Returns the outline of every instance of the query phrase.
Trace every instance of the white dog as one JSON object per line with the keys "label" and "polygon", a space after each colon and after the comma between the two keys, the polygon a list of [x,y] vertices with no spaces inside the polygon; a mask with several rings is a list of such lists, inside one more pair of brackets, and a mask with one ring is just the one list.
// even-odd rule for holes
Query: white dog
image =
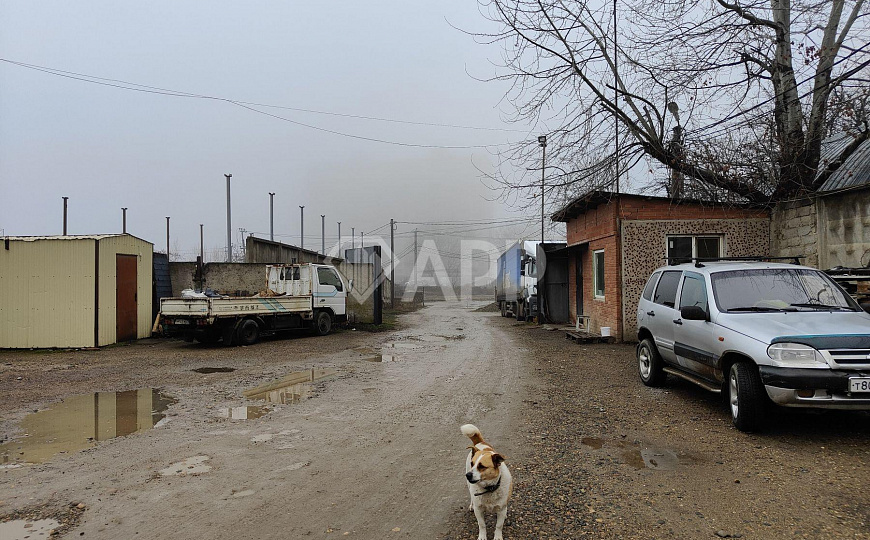
{"label": "white dog", "polygon": [[495,533],[492,540],[503,540],[502,528],[507,514],[507,504],[512,492],[512,478],[507,466],[504,462],[505,457],[498,453],[488,444],[483,440],[480,430],[472,424],[467,424],[460,427],[462,433],[471,439],[472,443],[466,462],[466,478],[471,500],[469,510],[474,510],[479,528],[478,540],[486,540],[487,536],[484,511],[497,512],[497,519]]}

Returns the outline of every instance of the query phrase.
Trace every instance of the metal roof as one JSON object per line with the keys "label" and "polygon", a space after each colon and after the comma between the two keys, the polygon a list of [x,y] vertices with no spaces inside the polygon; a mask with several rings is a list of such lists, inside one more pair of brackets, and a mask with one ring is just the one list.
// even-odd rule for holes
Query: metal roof
{"label": "metal roof", "polygon": [[10,236],[0,237],[5,240],[16,241],[22,241],[31,242],[43,240],[100,240],[108,238],[128,236],[147,242],[147,241],[128,234],[116,233],[118,234],[75,235],[59,235],[37,236]]}
{"label": "metal roof", "polygon": [[[858,147],[827,179],[817,191],[822,192],[838,191],[870,184],[870,138],[861,143]],[[854,140],[854,135],[842,132],[825,139],[822,144],[821,155],[819,169],[823,169],[829,163],[837,159]]]}

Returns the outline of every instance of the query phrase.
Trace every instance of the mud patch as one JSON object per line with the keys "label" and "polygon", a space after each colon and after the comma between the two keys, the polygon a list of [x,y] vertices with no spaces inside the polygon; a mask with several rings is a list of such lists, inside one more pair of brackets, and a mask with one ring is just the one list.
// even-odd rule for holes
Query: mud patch
{"label": "mud patch", "polygon": [[331,369],[313,369],[291,373],[286,376],[273,382],[244,391],[243,396],[248,399],[263,400],[269,403],[284,404],[292,404],[300,402],[310,397],[314,389],[314,383],[328,379],[337,375],[337,370]]}
{"label": "mud patch", "polygon": [[233,420],[250,420],[259,418],[271,411],[271,408],[267,406],[239,406],[241,407],[221,408],[218,412],[218,417]]}
{"label": "mud patch", "polygon": [[44,519],[32,521],[20,519],[0,523],[0,537],[4,540],[18,540],[42,538],[47,538],[56,533],[59,522],[53,519]]}
{"label": "mud patch", "polygon": [[225,373],[233,372],[237,369],[228,367],[202,367],[193,369],[191,371],[202,374]]}
{"label": "mud patch", "polygon": [[205,462],[211,459],[209,456],[202,455],[191,457],[179,462],[173,463],[166,468],[159,471],[160,476],[183,476],[203,474],[208,472],[213,468]]}
{"label": "mud patch", "polygon": [[153,427],[165,418],[164,411],[177,400],[151,388],[118,392],[103,392],[70,396],[46,409],[29,414],[22,421],[20,427],[24,433],[22,437],[0,444],[0,464],[5,465],[42,463],[61,453],[73,453],[95,446],[97,442],[141,432]]}
{"label": "mud patch", "polygon": [[594,449],[601,449],[604,445],[604,440],[600,438],[588,437],[581,438],[581,444],[582,444]]}
{"label": "mud patch", "polygon": [[660,470],[674,470],[680,466],[680,459],[674,451],[666,449],[648,448],[638,450],[631,450],[623,452],[622,456],[627,464],[638,470],[645,468]]}

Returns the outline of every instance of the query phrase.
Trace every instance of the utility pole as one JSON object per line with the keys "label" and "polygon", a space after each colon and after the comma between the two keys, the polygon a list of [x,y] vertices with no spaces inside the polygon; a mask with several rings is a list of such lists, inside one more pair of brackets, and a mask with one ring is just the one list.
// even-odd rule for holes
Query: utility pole
{"label": "utility pole", "polygon": [[417,273],[418,251],[418,231],[415,227],[414,236],[414,286],[416,290],[417,278],[418,280]]}
{"label": "utility pole", "polygon": [[166,218],[166,244],[167,248],[166,251],[167,257],[167,261],[169,260],[170,252],[170,218],[168,215]]}
{"label": "utility pole", "polygon": [[341,252],[341,246],[342,248],[341,241],[342,241],[341,234],[341,221],[337,222],[338,228],[338,249],[339,255],[338,253],[339,258],[343,258],[343,256]]}
{"label": "utility pole", "polygon": [[232,177],[232,174],[225,174],[226,179],[227,201],[227,245],[226,262],[232,262],[232,242],[231,219],[231,200],[230,181]]}
{"label": "utility pole", "polygon": [[541,216],[542,214],[541,223],[541,242],[544,242],[545,211],[544,203],[545,189],[545,160],[547,140],[546,135],[540,135],[538,139],[539,144],[542,149],[542,176],[541,185],[542,189],[541,196]]}
{"label": "utility pole", "polygon": [[275,192],[269,192],[270,200],[270,241],[274,241],[274,204],[273,206]]}
{"label": "utility pole", "polygon": [[325,254],[325,215],[321,215],[322,227],[322,241],[321,254]]}
{"label": "utility pole", "polygon": [[304,249],[304,206],[300,204],[300,221],[301,225],[300,229],[300,249]]}
{"label": "utility pole", "polygon": [[352,250],[356,249],[355,248],[355,229],[356,228],[352,227]]}
{"label": "utility pole", "polygon": [[122,230],[123,234],[127,234],[127,219],[126,217],[127,209],[126,207],[122,207]]}
{"label": "utility pole", "polygon": [[204,263],[204,243],[203,238],[204,240],[203,229],[203,224],[199,224],[200,230],[200,257],[202,262]]}
{"label": "utility pole", "polygon": [[67,234],[67,213],[68,201],[69,197],[63,195],[63,235],[66,236]]}
{"label": "utility pole", "polygon": [[395,287],[394,272],[395,260],[394,237],[394,219],[391,218],[390,223],[390,264],[391,262],[390,271],[390,275],[391,285],[390,289],[391,297],[391,308],[395,310]]}
{"label": "utility pole", "polygon": [[613,66],[614,72],[614,115],[615,137],[615,190],[618,195],[620,191],[619,156],[619,123],[616,110],[618,106],[618,99],[619,95],[618,86],[618,58],[617,35],[617,7],[616,0],[613,0],[614,44]]}

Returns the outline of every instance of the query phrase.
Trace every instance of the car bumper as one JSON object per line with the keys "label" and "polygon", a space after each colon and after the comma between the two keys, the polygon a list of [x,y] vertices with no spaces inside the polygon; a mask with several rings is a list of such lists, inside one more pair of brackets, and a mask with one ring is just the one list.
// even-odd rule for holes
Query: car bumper
{"label": "car bumper", "polygon": [[870,377],[870,371],[854,371],[819,369],[781,368],[766,366],[759,366],[760,375],[768,395],[773,402],[781,406],[842,409],[870,410],[870,393],[848,393],[849,377]]}

